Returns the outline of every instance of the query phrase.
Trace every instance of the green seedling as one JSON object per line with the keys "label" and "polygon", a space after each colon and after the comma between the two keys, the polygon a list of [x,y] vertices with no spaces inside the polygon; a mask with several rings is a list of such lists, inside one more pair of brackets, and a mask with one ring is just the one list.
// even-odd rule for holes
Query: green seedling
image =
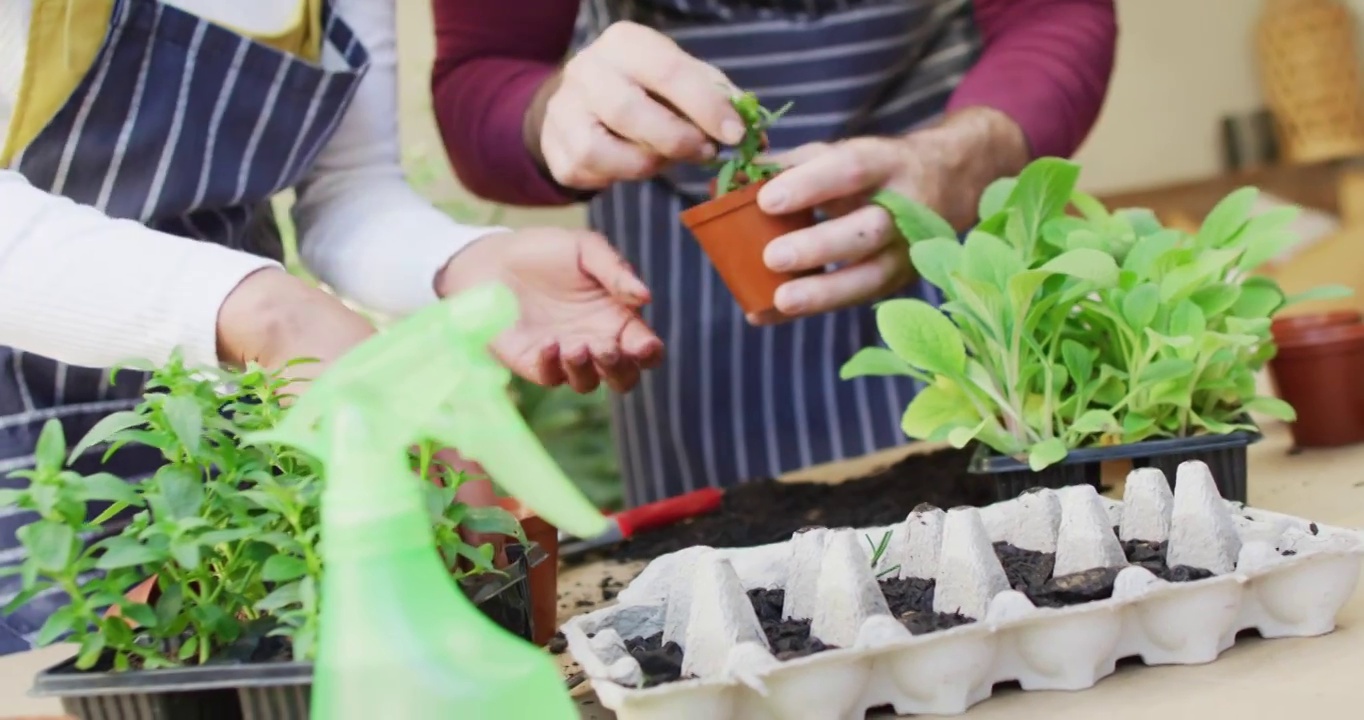
{"label": "green seedling", "polygon": [[778,165],[760,162],[757,157],[767,149],[767,130],[790,109],[793,103],[788,103],[777,111],[768,111],[751,91],[733,94],[729,100],[745,125],[745,133],[739,144],[735,146],[733,154],[721,164],[716,179],[715,197],[719,197],[736,189],[771,178],[783,169]]}
{"label": "green seedling", "polygon": [[1298,210],[1286,207],[1250,216],[1257,190],[1244,187],[1221,200],[1194,235],[1164,227],[1148,209],[1110,210],[1076,187],[1080,167],[1062,159],[1044,158],[1030,163],[1018,177],[996,181],[981,197],[978,224],[961,243],[951,225],[926,206],[885,190],[872,199],[891,213],[920,276],[941,290],[947,301],[939,309],[915,299],[891,299],[876,306],[877,325],[886,347],[864,348],[842,367],[841,377],[911,375],[926,384],[903,415],[902,428],[911,438],[949,442],[958,448],[977,440],[1000,454],[1026,458],[1035,471],[1063,460],[1071,449],[1207,434],[1223,434],[1249,428],[1246,412],[1255,410],[1286,421],[1294,418],[1293,409],[1277,398],[1257,395],[1254,374],[1275,354],[1270,318],[1296,302],[1348,296],[1347,288],[1326,287],[1289,297],[1271,279],[1251,273],[1295,240],[1288,226]]}
{"label": "green seedling", "polygon": [[[892,535],[892,531],[886,531],[881,537],[879,542],[873,542],[871,535],[863,535],[868,543],[871,554],[870,564],[874,571],[877,567],[888,548]],[[900,565],[896,565],[878,572],[876,577],[880,578],[900,570]]]}

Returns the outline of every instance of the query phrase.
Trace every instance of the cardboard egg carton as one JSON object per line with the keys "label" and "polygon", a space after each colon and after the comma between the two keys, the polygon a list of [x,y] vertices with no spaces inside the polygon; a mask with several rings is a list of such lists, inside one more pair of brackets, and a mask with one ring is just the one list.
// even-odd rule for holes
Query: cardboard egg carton
{"label": "cardboard egg carton", "polygon": [[[601,702],[624,720],[824,720],[862,719],[869,708],[890,705],[900,714],[959,714],[990,696],[996,683],[1015,680],[1026,690],[1083,690],[1114,671],[1118,659],[1137,655],[1148,665],[1208,663],[1233,644],[1238,632],[1253,627],[1265,638],[1317,636],[1334,630],[1336,615],[1356,589],[1364,543],[1361,533],[1223,501],[1204,463],[1181,464],[1174,492],[1159,469],[1137,469],[1128,478],[1123,503],[1100,497],[1090,485],[1034,492],[983,508],[919,508],[898,525],[861,530],[816,528],[797,533],[787,542],[742,549],[695,547],[657,558],[618,596],[619,604],[575,618],[562,627],[571,652],[593,683]],[[1109,582],[1111,596],[1079,604],[1040,607],[1010,579],[994,542],[1054,560],[1047,588]],[[759,619],[749,591],[782,588],[781,618],[809,622],[809,636],[832,648],[781,661]],[[918,634],[892,612],[880,582],[889,578],[933,580],[931,616],[961,618],[961,624]],[[662,633],[661,641],[681,654],[681,679],[645,688],[647,673],[627,644]],[[1123,542],[1162,549],[1165,568],[1188,570],[1181,582],[1161,578],[1146,564],[1130,564]]]}

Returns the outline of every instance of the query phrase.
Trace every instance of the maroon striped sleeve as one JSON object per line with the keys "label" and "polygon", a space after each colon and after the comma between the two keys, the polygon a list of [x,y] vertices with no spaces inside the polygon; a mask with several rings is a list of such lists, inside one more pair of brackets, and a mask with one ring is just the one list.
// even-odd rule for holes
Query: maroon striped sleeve
{"label": "maroon striped sleeve", "polygon": [[984,105],[1001,111],[1017,122],[1028,140],[1033,156],[1069,156],[1077,149],[1093,127],[1103,103],[1113,68],[1117,33],[1114,0],[975,0],[975,19],[984,43],[980,59],[969,71],[949,101],[948,110]]}

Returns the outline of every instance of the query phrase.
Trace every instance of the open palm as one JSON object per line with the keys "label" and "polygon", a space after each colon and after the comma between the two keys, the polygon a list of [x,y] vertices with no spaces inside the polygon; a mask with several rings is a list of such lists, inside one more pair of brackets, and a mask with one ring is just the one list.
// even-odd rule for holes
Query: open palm
{"label": "open palm", "polygon": [[543,227],[487,236],[457,255],[441,278],[441,295],[454,294],[471,287],[492,282],[503,284],[513,291],[521,304],[518,324],[495,341],[491,349],[512,371],[539,385],[558,385],[566,382],[579,392],[593,391],[603,379],[615,390],[624,392],[636,384],[641,370],[655,366],[662,358],[663,343],[641,320],[637,310],[651,299],[647,288],[599,234]]}

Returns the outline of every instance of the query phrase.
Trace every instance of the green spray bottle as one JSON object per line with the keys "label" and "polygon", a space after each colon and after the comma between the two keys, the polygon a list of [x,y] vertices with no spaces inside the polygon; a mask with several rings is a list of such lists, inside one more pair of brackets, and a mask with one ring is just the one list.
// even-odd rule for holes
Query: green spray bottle
{"label": "green spray bottle", "polygon": [[322,550],[325,566],[321,596],[320,635],[313,682],[312,717],[316,720],[450,720],[566,720],[579,717],[556,665],[545,652],[506,632],[481,613],[461,592],[439,556],[418,483],[406,459],[410,446],[430,439],[480,463],[509,492],[553,524],[583,538],[604,532],[607,522],[562,473],[520,417],[506,390],[510,374],[487,353],[488,343],[516,320],[516,297],[503,286],[487,285],[431,306],[372,338],[339,360],[301,396],[278,426],[259,438],[292,445],[313,454],[323,463]]}

